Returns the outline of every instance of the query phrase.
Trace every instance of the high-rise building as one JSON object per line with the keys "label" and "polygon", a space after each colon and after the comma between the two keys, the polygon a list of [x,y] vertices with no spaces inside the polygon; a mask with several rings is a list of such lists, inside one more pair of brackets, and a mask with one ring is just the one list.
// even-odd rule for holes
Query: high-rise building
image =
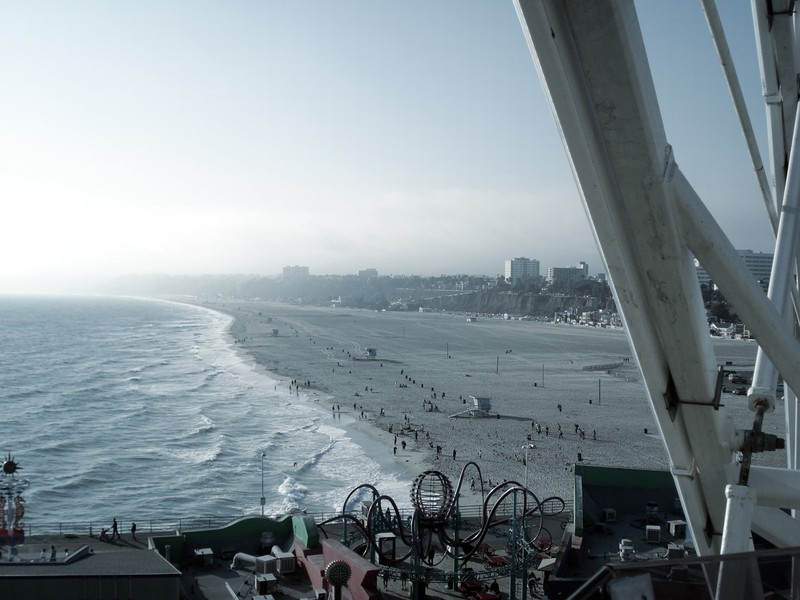
{"label": "high-rise building", "polygon": [[571,267],[548,267],[547,270],[546,281],[551,284],[559,284],[564,283],[573,284],[579,281],[587,278],[587,277],[583,268],[569,266]]}
{"label": "high-rise building", "polygon": [[588,278],[588,263],[584,261],[579,261],[578,266],[560,267],[548,267],[546,273],[546,282],[551,285],[572,287],[577,283]]}
{"label": "high-rise building", "polygon": [[[748,249],[736,251],[754,278],[761,284],[762,288],[766,291],[768,287],[774,255],[773,253],[755,252]],[[702,266],[699,261],[695,258],[695,265],[698,278],[700,284],[709,285],[712,281],[710,276]]]}
{"label": "high-rise building", "polygon": [[300,266],[296,265],[294,266],[287,266],[283,267],[283,277],[287,279],[296,278],[309,277],[309,267],[305,266]]}
{"label": "high-rise building", "polygon": [[538,278],[540,274],[540,264],[538,260],[534,259],[530,259],[523,257],[505,260],[505,267],[504,276],[507,282],[513,285],[520,281],[530,280]]}

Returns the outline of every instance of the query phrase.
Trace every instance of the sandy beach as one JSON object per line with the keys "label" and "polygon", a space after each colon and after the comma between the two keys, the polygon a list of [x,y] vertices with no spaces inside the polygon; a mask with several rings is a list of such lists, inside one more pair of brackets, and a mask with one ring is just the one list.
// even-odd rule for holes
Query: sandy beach
{"label": "sandy beach", "polygon": [[[352,309],[291,306],[264,302],[227,300],[203,305],[235,317],[229,332],[236,347],[287,387],[296,380],[301,396],[318,403],[336,419],[348,414],[353,420],[349,426],[381,442],[373,447],[381,462],[390,460],[407,469],[412,476],[428,469],[439,469],[455,481],[467,461],[477,462],[486,481],[527,480],[530,488],[541,498],[557,495],[570,502],[573,496],[573,465],[578,461],[592,465],[660,469],[668,469],[667,457],[646,397],[644,387],[626,337],[623,331],[537,322],[481,318],[471,323],[461,314],[380,312]],[[732,340],[714,344],[719,362],[731,361],[730,368],[753,369],[756,344]],[[726,395],[725,400],[738,422],[752,422],[743,398]],[[471,417],[467,411],[473,407],[470,396],[492,399],[488,417]],[[775,418],[767,429],[780,428]],[[374,358],[367,358],[368,349],[374,349]]]}

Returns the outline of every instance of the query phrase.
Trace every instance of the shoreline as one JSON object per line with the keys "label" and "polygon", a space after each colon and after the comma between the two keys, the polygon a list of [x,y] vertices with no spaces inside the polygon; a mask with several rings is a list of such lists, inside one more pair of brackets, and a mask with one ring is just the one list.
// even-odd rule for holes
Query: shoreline
{"label": "shoreline", "polygon": [[[261,301],[190,302],[231,316],[230,342],[244,360],[288,388],[296,380],[293,392],[324,411],[338,405],[353,421],[340,424],[364,448],[377,462],[405,471],[411,480],[427,469],[441,470],[455,486],[463,468],[472,460],[480,466],[485,484],[525,480],[540,499],[555,495],[572,502],[574,464],[668,470],[668,460],[624,332],[531,322],[488,320],[468,324],[463,317],[440,313],[387,313],[363,310],[286,305]],[[717,355],[736,364],[752,364],[755,350],[749,345],[733,343]],[[470,396],[491,398],[490,418],[467,418],[455,415],[472,407]],[[479,502],[480,491],[470,492],[470,478],[481,479],[476,469],[469,467],[461,495]],[[368,347],[375,349],[375,358],[365,359]]]}
{"label": "shoreline", "polygon": [[[392,436],[372,422],[358,419],[356,414],[345,407],[344,411],[346,418],[345,422],[335,421],[335,426],[344,430],[348,436],[379,464],[383,471],[393,471],[397,476],[411,481],[427,469],[422,456],[410,455],[403,460],[392,460],[392,457],[383,456],[377,451],[392,447]],[[293,394],[319,411],[321,415],[331,415],[323,407],[323,403],[336,404],[336,397],[317,388],[293,386],[292,381],[297,380],[267,369],[263,362],[243,345],[238,343],[238,339],[245,338],[252,332],[247,323],[247,317],[229,310],[203,303],[191,303],[197,306],[216,311],[232,318],[231,322],[226,329],[226,336],[231,347],[250,367],[273,380]]]}

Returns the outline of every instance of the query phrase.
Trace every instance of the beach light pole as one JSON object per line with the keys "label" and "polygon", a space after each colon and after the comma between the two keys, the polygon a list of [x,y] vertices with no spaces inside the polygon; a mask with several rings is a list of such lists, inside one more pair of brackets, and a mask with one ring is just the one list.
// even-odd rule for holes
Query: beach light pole
{"label": "beach light pole", "polygon": [[261,451],[261,496],[260,500],[261,508],[261,516],[264,516],[265,501],[264,488],[264,464],[265,452]]}
{"label": "beach light pole", "polygon": [[525,465],[524,482],[524,486],[527,490],[528,484],[528,450],[534,447],[534,445],[529,443],[524,446],[525,452]]}

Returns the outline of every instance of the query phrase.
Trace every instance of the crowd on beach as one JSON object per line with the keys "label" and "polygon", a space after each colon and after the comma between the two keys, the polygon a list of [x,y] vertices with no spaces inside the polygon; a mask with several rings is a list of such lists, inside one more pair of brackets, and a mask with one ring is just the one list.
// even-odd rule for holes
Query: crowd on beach
{"label": "crowd on beach", "polygon": [[[357,429],[385,445],[386,460],[394,460],[413,476],[428,470],[442,471],[453,483],[461,478],[468,493],[470,477],[476,477],[476,494],[483,482],[527,481],[537,495],[570,498],[574,491],[573,467],[577,463],[634,468],[659,468],[665,464],[665,453],[634,365],[621,360],[629,350],[625,338],[617,332],[564,330],[543,324],[482,323],[477,325],[445,315],[424,316],[274,305],[270,305],[270,317],[263,316],[265,303],[243,301],[223,309],[235,317],[230,335],[261,366],[287,384],[292,395],[331,407],[328,413],[345,427]],[[620,373],[593,372],[584,368],[613,362],[623,365]],[[491,398],[490,410],[476,410],[478,401]],[[599,402],[598,378],[603,377],[603,403]],[[466,465],[477,463],[480,473]],[[372,343],[380,346],[381,357]]]}
{"label": "crowd on beach", "polygon": [[[530,420],[531,430],[515,445],[517,451],[508,453],[508,442],[497,428],[477,439],[468,432],[466,436],[453,435],[457,425],[451,420],[474,421],[488,421],[470,418],[471,399],[423,381],[406,366],[388,371],[379,378],[373,370],[361,386],[352,390],[352,415],[357,421],[370,423],[391,436],[390,445],[392,456],[399,460],[411,453],[422,454],[422,464],[440,470],[452,477],[457,477],[465,464],[471,461],[481,464],[484,447],[493,455],[493,466],[502,476],[499,481],[516,478],[507,476],[528,467],[528,449],[538,449],[537,444],[559,443],[552,452],[552,457],[567,462],[580,462],[584,460],[585,451],[582,443],[591,438],[592,443],[598,441],[597,428],[573,422],[573,428],[559,420],[547,422],[543,419]],[[332,346],[324,346],[325,355],[336,361],[332,376],[339,372],[352,377],[359,362],[368,362],[379,369],[385,369],[384,361],[369,358]],[[409,408],[414,401],[385,406],[376,403],[374,398],[386,392],[385,387],[390,384],[408,401],[416,395],[413,390],[418,390],[419,412]],[[310,378],[300,382],[296,377],[289,382],[290,392],[312,391],[315,385]],[[335,417],[351,411],[342,405],[341,398],[331,397],[331,412]],[[444,415],[439,405],[440,401],[457,405],[455,409],[449,404],[453,414]],[[491,479],[487,478],[478,486],[470,484],[470,489],[476,492],[478,487],[489,488]],[[491,419],[502,420],[505,416],[493,412]],[[288,322],[288,326],[298,338],[300,333]],[[313,336],[306,338],[311,345],[318,344]],[[443,414],[433,422],[430,413]],[[578,444],[570,454],[569,447],[570,442]],[[564,412],[560,402],[557,406],[559,416]],[[350,362],[345,367],[344,356]],[[447,428],[447,421],[451,421],[451,427]],[[496,469],[499,462],[503,468]],[[336,354],[343,356],[335,360]]]}

